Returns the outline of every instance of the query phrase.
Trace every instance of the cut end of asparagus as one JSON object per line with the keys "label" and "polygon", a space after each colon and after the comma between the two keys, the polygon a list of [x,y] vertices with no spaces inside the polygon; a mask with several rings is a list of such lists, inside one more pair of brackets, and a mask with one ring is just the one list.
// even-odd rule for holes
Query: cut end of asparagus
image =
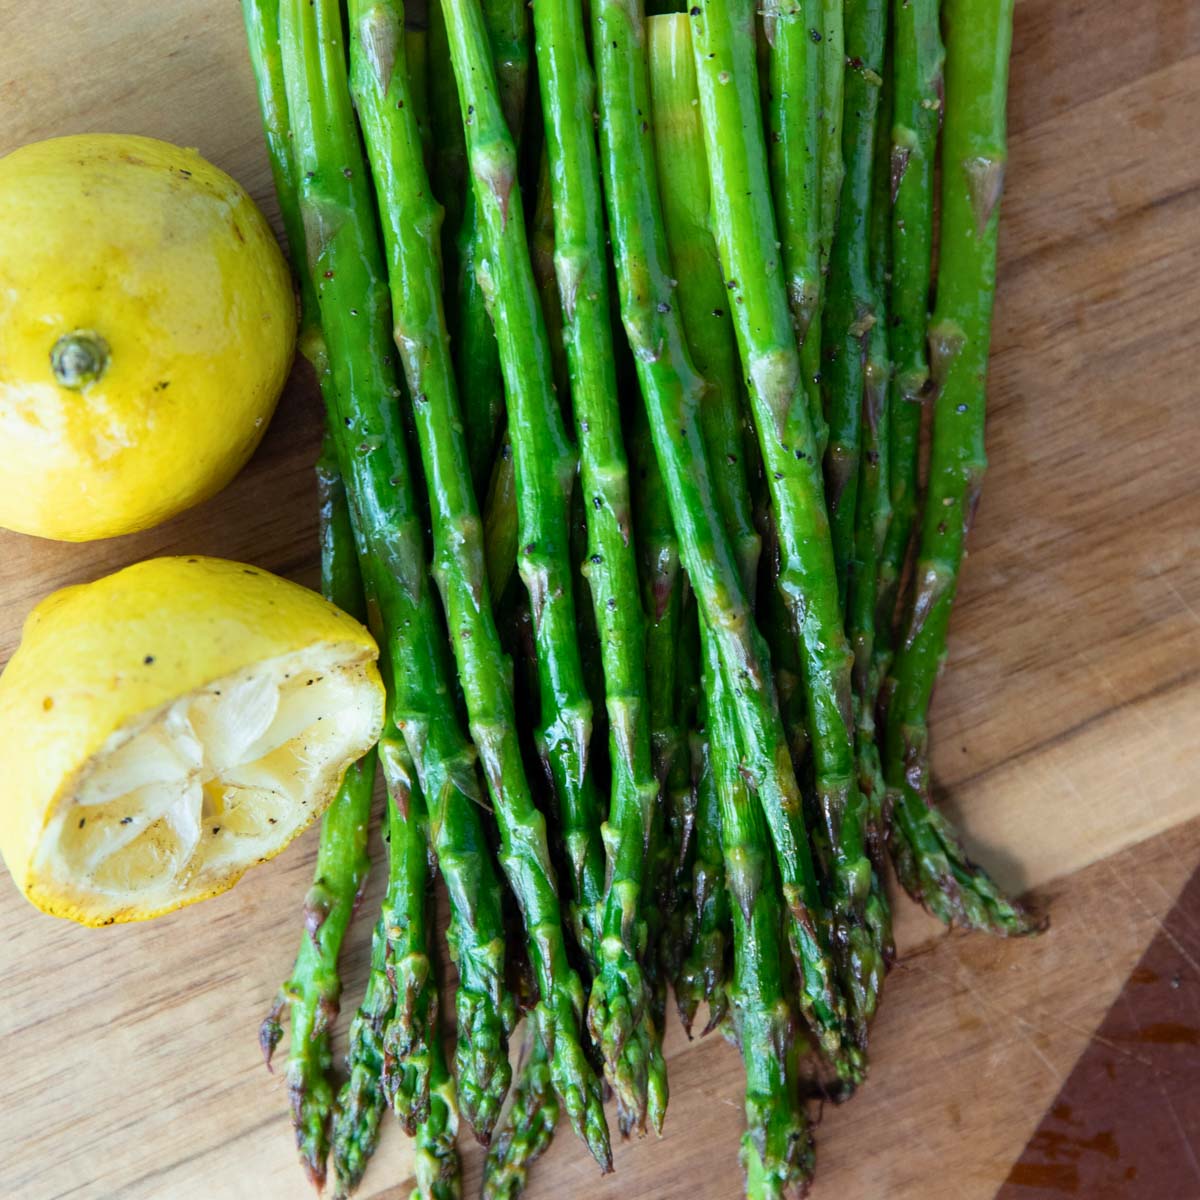
{"label": "cut end of asparagus", "polygon": [[1007,896],[986,871],[969,858],[952,823],[940,810],[925,801],[906,785],[896,794],[890,844],[897,875],[908,894],[946,924],[1007,937],[1038,935],[1048,927],[1048,919]]}

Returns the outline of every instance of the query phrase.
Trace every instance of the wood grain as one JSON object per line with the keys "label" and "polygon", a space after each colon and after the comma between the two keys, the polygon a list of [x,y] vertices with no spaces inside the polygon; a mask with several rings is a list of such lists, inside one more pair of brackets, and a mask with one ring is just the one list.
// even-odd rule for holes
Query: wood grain
{"label": "wood grain", "polygon": [[[1019,0],[1010,104],[1012,137],[991,380],[990,471],[954,620],[950,668],[936,697],[934,766],[940,790],[980,853],[1010,885],[1038,888],[1056,923],[1042,942],[1010,944],[952,936],[901,901],[901,963],[888,982],[869,1085],[853,1103],[822,1115],[816,1200],[981,1200],[994,1194],[1200,858],[1200,413],[1196,401],[1200,298],[1200,8],[1191,0]],[[35,914],[6,883],[0,887],[0,1036],[7,1052],[0,1083],[2,1193],[17,1200],[230,1200],[304,1196],[279,1079],[263,1071],[254,1040],[258,1021],[290,965],[316,842],[312,834],[225,897],[144,926],[88,932]],[[238,178],[275,214],[237,5],[231,0],[179,0],[170,6],[99,0],[87,6],[0,0],[6,64],[0,80],[0,153],[37,137],[99,129],[151,134],[192,145]],[[0,661],[12,654],[27,610],[47,591],[155,554],[200,551],[249,560],[310,584],[316,580],[314,461],[320,416],[311,383],[299,370],[255,459],[226,493],[145,535],[72,548],[0,533]],[[689,1044],[674,1026],[668,1040],[673,1095],[665,1139],[618,1148],[616,1178],[602,1181],[565,1132],[536,1172],[528,1197],[727,1199],[739,1195],[740,1067],[735,1052],[715,1038]],[[397,1200],[411,1192],[404,1138],[390,1128],[361,1193],[372,1200]],[[350,938],[346,997],[358,995],[365,975],[367,921]],[[465,1146],[472,1195],[481,1156]]]}

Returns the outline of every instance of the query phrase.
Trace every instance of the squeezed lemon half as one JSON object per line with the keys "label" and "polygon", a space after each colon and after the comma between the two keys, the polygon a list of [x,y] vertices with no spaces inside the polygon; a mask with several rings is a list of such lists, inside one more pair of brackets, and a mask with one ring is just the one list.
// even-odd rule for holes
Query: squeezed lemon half
{"label": "squeezed lemon half", "polygon": [[36,607],[26,622],[21,643],[0,680],[0,850],[17,885],[39,909],[90,925],[145,919],[228,890],[250,866],[273,857],[326,809],[347,767],[377,741],[385,698],[375,663],[378,648],[364,627],[310,590],[244,564],[199,557],[148,560],[94,582],[57,591]]}

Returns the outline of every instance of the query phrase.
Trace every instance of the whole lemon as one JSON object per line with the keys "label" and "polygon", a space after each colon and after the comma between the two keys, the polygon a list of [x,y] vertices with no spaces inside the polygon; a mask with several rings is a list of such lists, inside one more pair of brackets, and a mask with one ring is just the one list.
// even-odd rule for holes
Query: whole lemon
{"label": "whole lemon", "polygon": [[146,529],[217,492],[242,468],[264,433],[292,361],[297,318],[289,272],[269,225],[242,187],[195,152],[153,139],[123,135],[79,135],[29,144],[0,159],[0,527],[75,542]]}

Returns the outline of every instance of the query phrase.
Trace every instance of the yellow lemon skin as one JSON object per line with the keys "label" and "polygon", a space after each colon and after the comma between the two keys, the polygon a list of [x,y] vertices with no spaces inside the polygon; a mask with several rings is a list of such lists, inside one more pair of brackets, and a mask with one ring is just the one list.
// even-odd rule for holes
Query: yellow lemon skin
{"label": "yellow lemon skin", "polygon": [[[265,219],[242,187],[195,152],[156,140],[128,135],[78,135],[29,144],[0,159],[0,526],[44,537],[78,542],[145,529],[216,493],[241,469],[264,433],[292,362],[298,318],[288,268]],[[77,387],[61,384],[50,359],[57,344],[79,331],[98,336],[108,353],[100,376]]]}
{"label": "yellow lemon skin", "polygon": [[[379,735],[385,698],[375,663],[379,650],[367,629],[314,592],[255,567],[220,559],[195,556],[150,559],[88,584],[65,588],[46,597],[27,618],[19,646],[0,678],[0,849],[15,883],[38,908],[88,925],[143,919],[228,889],[253,862],[242,864],[204,892],[146,910],[135,905],[116,911],[97,907],[85,890],[37,875],[38,844],[60,804],[69,801],[83,771],[118,730],[133,728],[172,701],[262,662],[321,646],[364,672],[374,734],[352,754],[357,758]],[[337,786],[336,778],[328,792],[265,858],[277,853],[327,806]]]}

